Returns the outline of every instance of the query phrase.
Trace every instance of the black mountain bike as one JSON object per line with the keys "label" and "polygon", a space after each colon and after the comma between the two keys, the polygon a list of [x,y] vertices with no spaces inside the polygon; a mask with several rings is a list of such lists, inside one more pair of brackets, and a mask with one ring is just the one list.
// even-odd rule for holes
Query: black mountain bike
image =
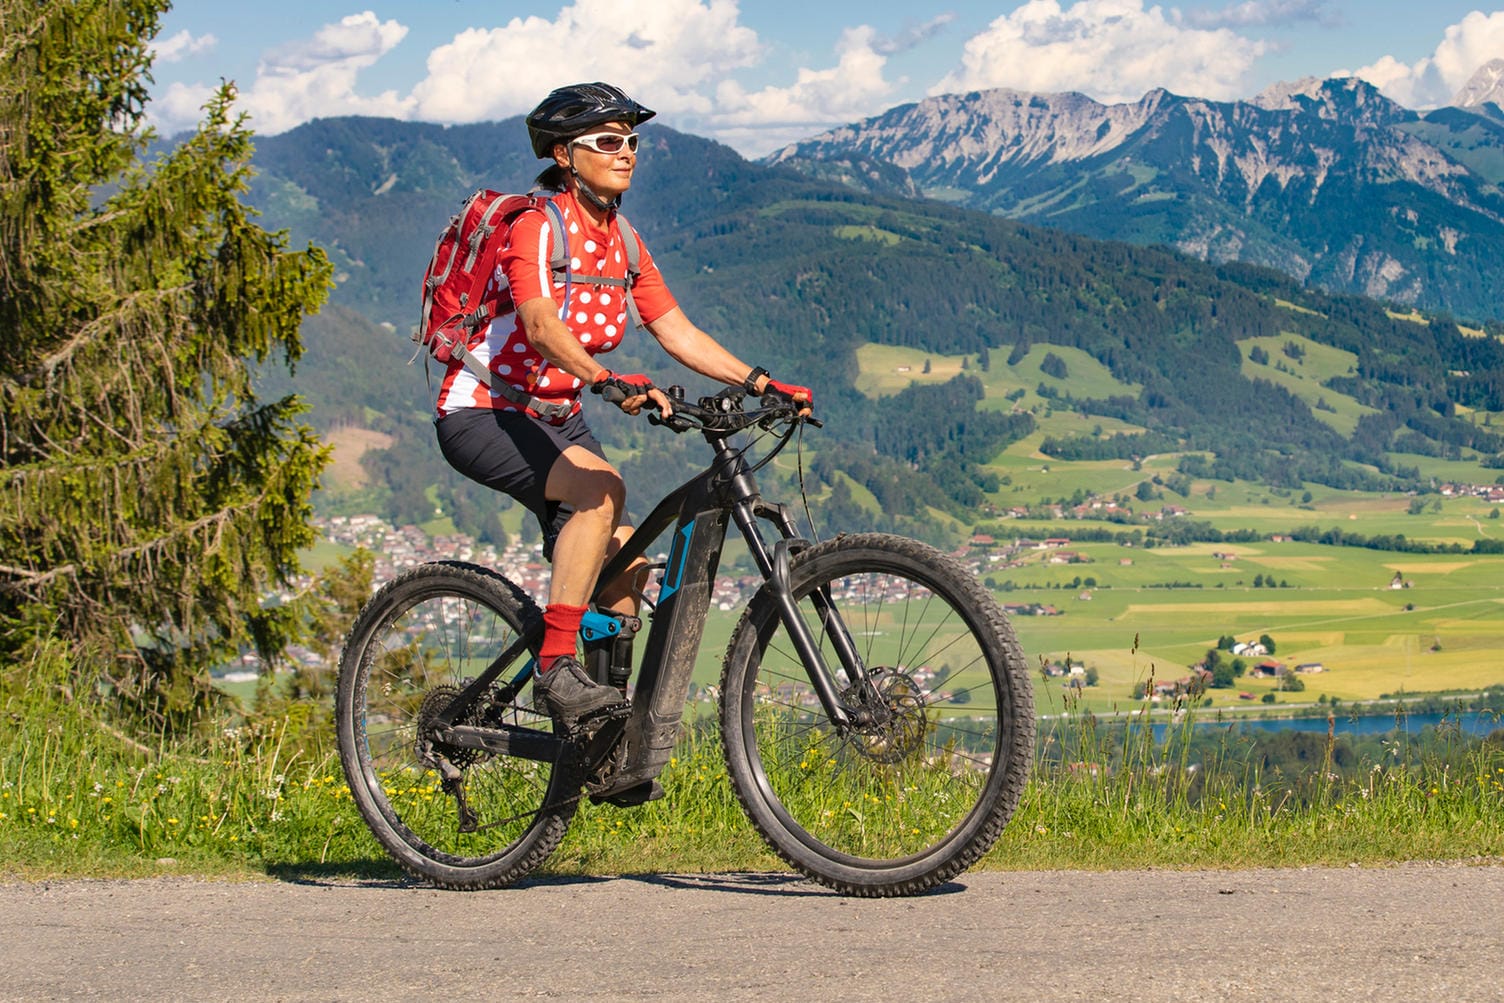
{"label": "black mountain bike", "polygon": [[[659,795],[655,779],[671,757],[681,726],[728,524],[737,526],[763,579],[732,633],[720,679],[720,728],[729,777],[745,812],[776,853],[806,876],[850,895],[877,896],[919,893],[965,870],[989,849],[1014,813],[1034,754],[1034,715],[1027,663],[1003,610],[958,560],[918,541],[877,533],[841,535],[816,545],[800,537],[792,509],[760,498],[753,476],[808,422],[791,404],[764,398],[756,407],[734,388],[691,404],[673,387],[674,414],[649,418],[677,432],[699,430],[714,455],[707,469],[664,497],[601,574],[611,582],[667,529],[672,533],[630,703],[566,730],[533,705],[529,685],[543,628],[540,608],[516,584],[484,567],[444,561],[414,568],[382,587],[359,614],[342,653],[336,710],[339,749],[356,806],[380,843],[407,872],[444,887],[471,889],[508,885],[538,866],[561,841],[582,797],[628,805]],[[581,627],[587,669],[626,693],[640,620],[592,608]]]}

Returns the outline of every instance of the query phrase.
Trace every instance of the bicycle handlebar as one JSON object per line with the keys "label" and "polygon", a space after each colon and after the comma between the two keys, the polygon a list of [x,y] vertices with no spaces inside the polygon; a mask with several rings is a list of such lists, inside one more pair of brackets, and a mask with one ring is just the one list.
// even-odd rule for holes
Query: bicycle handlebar
{"label": "bicycle handlebar", "polygon": [[[673,413],[664,418],[656,401],[650,398],[645,406],[650,410],[648,417],[650,423],[661,425],[677,433],[698,430],[733,433],[758,425],[766,428],[787,421],[807,423],[817,428],[823,427],[822,423],[808,414],[801,414],[808,406],[772,393],[761,398],[761,406],[750,410],[742,406],[747,395],[741,388],[727,386],[714,395],[701,397],[697,404],[686,401],[684,388],[676,385],[662,389],[672,403]],[[618,405],[627,398],[617,387],[606,386],[600,396],[607,402]]]}

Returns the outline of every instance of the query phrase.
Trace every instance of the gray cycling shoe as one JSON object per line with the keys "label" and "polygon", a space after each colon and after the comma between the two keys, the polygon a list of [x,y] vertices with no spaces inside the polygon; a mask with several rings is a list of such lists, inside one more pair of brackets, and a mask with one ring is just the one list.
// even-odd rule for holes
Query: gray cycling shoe
{"label": "gray cycling shoe", "polygon": [[535,704],[561,721],[566,729],[572,729],[581,719],[627,703],[620,691],[614,687],[600,683],[591,678],[577,660],[567,655],[556,659],[548,670],[537,674],[533,683]]}

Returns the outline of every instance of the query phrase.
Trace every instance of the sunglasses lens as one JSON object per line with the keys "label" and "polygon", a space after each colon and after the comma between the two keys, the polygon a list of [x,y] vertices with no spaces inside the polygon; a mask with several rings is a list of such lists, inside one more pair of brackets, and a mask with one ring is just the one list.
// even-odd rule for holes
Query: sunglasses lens
{"label": "sunglasses lens", "polygon": [[634,153],[638,147],[638,135],[634,133],[625,135],[607,132],[591,134],[577,138],[574,142],[598,153],[609,154],[620,153],[624,146]]}

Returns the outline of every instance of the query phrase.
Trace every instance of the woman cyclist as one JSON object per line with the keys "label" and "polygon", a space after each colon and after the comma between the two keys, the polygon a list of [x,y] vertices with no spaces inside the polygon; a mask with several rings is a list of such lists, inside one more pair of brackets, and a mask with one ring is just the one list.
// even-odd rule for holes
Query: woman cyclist
{"label": "woman cyclist", "polygon": [[[621,701],[615,688],[592,680],[576,658],[576,634],[600,569],[632,532],[623,520],[626,489],[581,415],[579,397],[586,386],[599,395],[609,387],[624,395],[620,409],[634,415],[651,401],[667,415],[672,404],[645,374],[615,374],[595,358],[617,347],[628,330],[626,240],[638,242],[639,273],[630,293],[645,327],[673,359],[712,380],[810,403],[809,389],[772,380],[765,369],[749,367],[685,317],[632,227],[619,227],[616,210],[636,170],[637,127],[655,115],[614,86],[598,82],[561,87],[548,95],[525,119],[535,156],[553,162],[537,177],[539,187],[551,190],[565,226],[571,282],[550,273],[551,217],[542,210],[524,212],[511,224],[497,267],[508,283],[516,312],[493,321],[472,353],[484,360],[494,377],[488,387],[461,363],[451,361],[439,391],[436,426],[439,444],[448,462],[466,476],[516,498],[539,518],[552,571],[535,691],[537,701],[571,728],[579,719]],[[600,594],[600,606],[635,614],[637,585],[644,564],[638,562]]]}

